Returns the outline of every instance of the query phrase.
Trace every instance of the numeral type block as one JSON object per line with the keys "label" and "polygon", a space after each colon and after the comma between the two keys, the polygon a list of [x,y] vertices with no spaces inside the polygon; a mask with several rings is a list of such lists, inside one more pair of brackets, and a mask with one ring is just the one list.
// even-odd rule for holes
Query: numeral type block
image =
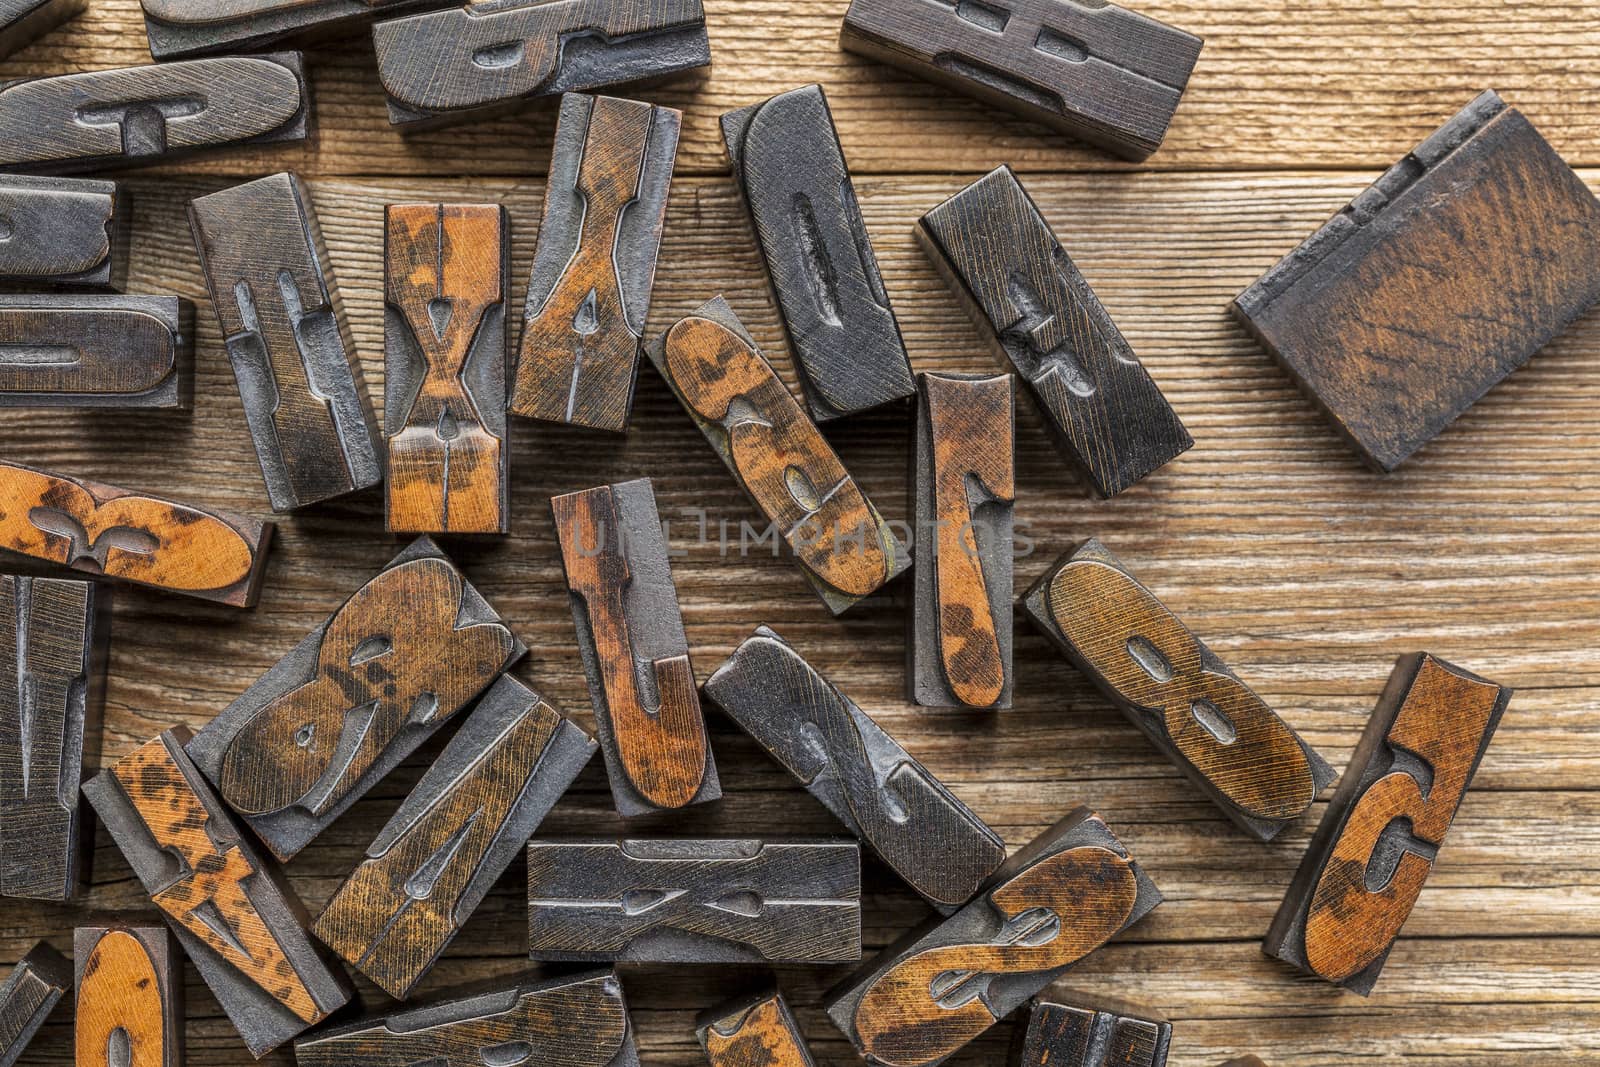
{"label": "numeral type block", "polygon": [[722,1005],[703,1015],[697,1025],[697,1035],[711,1067],[816,1067],[798,1024],[782,995],[772,990]]}
{"label": "numeral type block", "polygon": [[855,842],[801,839],[751,840],[730,839],[534,840],[528,846],[530,955],[536,960],[702,963],[830,963],[860,959],[860,851]]}
{"label": "numeral type block", "polygon": [[750,499],[790,549],[808,581],[831,612],[836,616],[881,588],[911,565],[907,551],[845,468],[835,451],[783,384],[729,306],[719,296],[670,327],[646,350],[651,360]]}
{"label": "numeral type block", "polygon": [[397,999],[407,998],[597,749],[593,740],[515,678],[503,675],[484,695],[439,757],[368,849],[367,856],[335,894],[311,931],[352,965]]}
{"label": "numeral type block", "polygon": [[343,1006],[352,994],[344,976],[324,962],[306,933],[304,909],[286,888],[280,872],[258,856],[184,751],[190,731],[178,726],[140,747],[84,785],[84,794],[253,1055],[258,1058]]}
{"label": "numeral type block", "polygon": [[720,124],[734,176],[748,210],[811,415],[819,423],[910,397],[915,391],[909,358],[872,249],[824,92],[819,85],[809,85],[724,115]]}
{"label": "numeral type block", "polygon": [[973,900],[949,918],[937,919],[909,933],[826,995],[827,1013],[869,1063],[889,1067],[923,1067],[941,1063],[1065,972],[1068,968],[1151,911],[1161,901],[1161,894],[1098,816],[1080,807],[1006,862]]}
{"label": "numeral type block", "polygon": [[87,0],[0,0],[0,58],[6,57],[82,12],[87,5]]}
{"label": "numeral type block", "polygon": [[185,1046],[182,966],[167,928],[160,926],[79,926],[74,933],[76,985],[75,1036],[75,1067],[182,1067]]}
{"label": "numeral type block", "polygon": [[706,682],[705,694],[914,890],[947,915],[965,903],[1006,858],[1004,842],[910,754],[771,629],[760,626]]}
{"label": "numeral type block", "polygon": [[1052,988],[1034,999],[1026,1025],[1017,1031],[1012,1060],[1013,1067],[1163,1067],[1167,1061],[1172,1035],[1172,1024],[1154,1012],[1102,998],[1090,998],[1069,989]]}
{"label": "numeral type block", "polygon": [[681,111],[634,101],[569,93],[562,99],[537,250],[528,289],[511,412],[521,416],[618,432],[625,431],[631,413],[642,335],[648,311],[681,122]]}
{"label": "numeral type block", "polygon": [[1098,540],[1089,539],[1051,567],[1024,596],[1023,609],[1044,635],[1241,829],[1264,841],[1269,841],[1308,809],[1318,793],[1335,778],[1334,770],[1145,587]]}
{"label": "numeral type block", "polygon": [[504,318],[509,265],[506,212],[498,205],[392,204],[386,208],[385,427],[388,449],[386,515],[389,532],[505,534],[508,530],[508,455],[505,420],[507,352]]}
{"label": "numeral type block", "polygon": [[1369,994],[1432,868],[1433,862],[1514,691],[1423,652],[1400,657],[1267,935],[1264,951],[1313,975],[1363,995]]}
{"label": "numeral type block", "polygon": [[31,290],[43,287],[61,287],[121,290],[126,279],[131,209],[130,199],[115,182],[67,178],[0,175],[0,220],[9,236],[0,245],[0,287]]}
{"label": "numeral type block", "polygon": [[12,1067],[72,983],[72,965],[47,943],[40,942],[16,965],[0,989],[0,1067]]}
{"label": "numeral type block", "polygon": [[180,297],[105,295],[0,295],[0,408],[42,408],[46,407],[187,409],[193,401],[193,304]]}
{"label": "numeral type block", "polygon": [[217,52],[247,52],[295,37],[313,37],[320,41],[352,26],[371,22],[374,18],[432,6],[441,6],[449,0],[141,0],[151,54],[158,61]]}
{"label": "numeral type block", "polygon": [[1600,299],[1600,202],[1522,114],[1489,91],[1478,97],[1237,298],[1232,310],[1371,467],[1391,472]]}

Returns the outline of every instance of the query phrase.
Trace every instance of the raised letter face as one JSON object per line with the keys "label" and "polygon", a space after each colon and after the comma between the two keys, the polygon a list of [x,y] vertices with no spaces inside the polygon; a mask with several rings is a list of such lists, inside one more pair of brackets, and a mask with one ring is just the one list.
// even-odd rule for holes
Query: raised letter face
{"label": "raised letter face", "polygon": [[178,1067],[182,1060],[183,1023],[176,999],[181,998],[181,971],[165,926],[125,928],[78,928],[75,935],[78,974],[75,1019],[75,1067]]}
{"label": "raised letter face", "polygon": [[797,1023],[781,995],[775,992],[758,999],[717,1010],[716,1017],[698,1027],[698,1035],[711,1067],[814,1067],[814,1063]]}

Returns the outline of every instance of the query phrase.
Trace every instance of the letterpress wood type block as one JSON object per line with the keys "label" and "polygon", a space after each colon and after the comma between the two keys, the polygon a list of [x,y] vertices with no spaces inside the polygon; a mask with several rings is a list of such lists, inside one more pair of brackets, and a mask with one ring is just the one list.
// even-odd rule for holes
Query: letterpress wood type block
{"label": "letterpress wood type block", "polygon": [[1234,301],[1233,312],[1370,466],[1391,472],[1600,299],[1600,202],[1524,116],[1487,91],[1423,142]]}
{"label": "letterpress wood type block", "polygon": [[311,96],[300,52],[221,57],[25,79],[0,85],[0,170],[58,173],[157,163],[206,150],[307,140],[313,127]]}
{"label": "letterpress wood type block", "polygon": [[722,1005],[704,1014],[697,1023],[697,1036],[711,1067],[816,1067],[798,1024],[782,996],[776,989]]}
{"label": "letterpress wood type block", "polygon": [[141,746],[82,787],[104,825],[251,1052],[257,1058],[328,1016],[348,1001],[352,992],[343,974],[325,963],[306,932],[307,917],[278,870],[258,855],[184,751],[190,732],[180,725]]}
{"label": "letterpress wood type block", "polygon": [[291,858],[522,656],[526,649],[457,567],[429,538],[415,540],[281,660],[202,729],[189,746],[189,754],[228,803],[281,861]]}
{"label": "letterpress wood type block", "polygon": [[68,178],[0,175],[0,227],[9,235],[0,245],[0,288],[31,290],[44,287],[122,290],[126,278],[131,210],[129,199],[115,182]]}
{"label": "letterpress wood type block", "polygon": [[705,694],[914,890],[946,915],[965,903],[1007,857],[1003,840],[851,700],[823,677],[773,630],[760,626],[706,682]]}
{"label": "letterpress wood type block", "polygon": [[483,1067],[487,1064],[519,1064],[570,1067],[638,1067],[638,1056],[621,984],[613,972],[584,973],[434,1004],[326,1031],[296,1042],[297,1067],[346,1067],[355,1062],[375,1067]]}
{"label": "letterpress wood type block", "polygon": [[925,251],[997,351],[1019,374],[1062,453],[1077,466],[1097,496],[1112,497],[1190,448],[1194,442],[1009,167],[1003,165],[922,216],[916,231]]}
{"label": "letterpress wood type block", "polygon": [[530,955],[535,960],[658,962],[669,963],[830,963],[860,959],[860,849],[854,841],[791,838],[766,840],[726,839],[533,840],[528,847]]}
{"label": "letterpress wood type block", "polygon": [[593,740],[515,678],[503,675],[488,690],[434,763],[367,850],[367,856],[336,893],[311,929],[317,937],[395,998],[404,1000],[446,947],[597,749]]}
{"label": "letterpress wood type block", "polygon": [[72,965],[46,942],[40,942],[15,966],[0,989],[0,1067],[12,1067],[72,983]]}
{"label": "letterpress wood type block", "polygon": [[1265,938],[1265,952],[1318,977],[1364,995],[1370,993],[1413,906],[1513,691],[1425,653],[1401,656]]}
{"label": "letterpress wood type block", "polygon": [[507,357],[505,307],[509,265],[506,213],[500,205],[392,204],[386,207],[385,430],[388,446],[386,519],[389,532],[505,534],[508,530],[508,455],[505,420]]}
{"label": "letterpress wood type block", "polygon": [[625,431],[631,411],[642,335],[647,316],[681,122],[681,111],[635,101],[570,93],[562,98],[537,250],[528,288],[511,411],[521,416],[618,432]]}
{"label": "letterpress wood type block", "polygon": [[1033,1000],[1026,1025],[1018,1029],[1013,1047],[1012,1067],[1164,1067],[1172,1041],[1172,1026],[1166,1019],[1147,1009],[1099,997],[1089,997],[1070,989],[1051,988]]}
{"label": "letterpress wood type block", "polygon": [[375,485],[384,477],[373,413],[320,230],[306,190],[295,174],[281,173],[194,199],[188,208],[194,239],[243,401],[246,419],[274,511],[284,512]]}
{"label": "letterpress wood type block", "polygon": [[75,1030],[75,1067],[182,1067],[185,1046],[182,967],[170,934],[164,926],[79,926],[74,931],[76,985]]}
{"label": "letterpress wood type block", "polygon": [[910,566],[909,553],[843,465],[835,451],[786,388],[726,302],[719,296],[675,323],[646,349],[648,356],[752,502],[786,544],[820,599],[836,616],[878,590]]}
{"label": "letterpress wood type block", "polygon": [[649,479],[641,479],[552,498],[551,506],[560,544],[577,635],[615,805],[620,815],[633,816],[715,800],[722,792],[711,752],[671,573],[668,552]]}
{"label": "letterpress wood type block", "polygon": [[949,918],[936,919],[914,930],[830,991],[824,1004],[831,1018],[869,1063],[891,1067],[929,1067],[944,1061],[1102,944],[1144,916],[1161,901],[1160,893],[1099,817],[1080,807],[1008,860],[973,900]]}
{"label": "letterpress wood type block", "polygon": [[479,0],[462,6],[378,22],[372,31],[380,80],[387,96],[390,122],[397,125],[424,126],[477,118],[536,98],[659,79],[711,64],[702,0]]}
{"label": "letterpress wood type block", "polygon": [[0,58],[6,57],[82,12],[87,5],[87,0],[0,0]]}
{"label": "letterpress wood type block", "polygon": [[375,17],[390,16],[420,8],[444,6],[449,0],[141,0],[151,55],[159,61],[218,52],[246,52],[293,38],[321,41],[355,25],[371,22]]}
{"label": "letterpress wood type block", "polygon": [[44,471],[0,459],[0,548],[110,579],[120,580],[236,607],[254,606],[273,525],[250,517],[194,507],[159,497]]}
{"label": "letterpress wood type block", "polygon": [[0,295],[0,409],[50,407],[187,409],[193,401],[193,305],[187,298],[106,294],[62,295]]}
{"label": "letterpress wood type block", "polygon": [[863,220],[824,92],[819,85],[809,85],[723,115],[721,128],[733,174],[748,210],[811,416],[819,423],[910,397],[916,391],[909,359]]}

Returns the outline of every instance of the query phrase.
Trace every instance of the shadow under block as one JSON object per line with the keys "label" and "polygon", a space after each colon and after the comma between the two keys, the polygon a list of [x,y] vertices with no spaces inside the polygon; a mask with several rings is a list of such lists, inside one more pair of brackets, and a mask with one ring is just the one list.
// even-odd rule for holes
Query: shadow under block
{"label": "shadow under block", "polygon": [[192,405],[194,306],[187,298],[106,294],[62,295],[0,295],[0,409],[44,407],[186,409]]}
{"label": "shadow under block", "polygon": [[113,181],[0,174],[0,216],[8,236],[0,245],[0,287],[9,289],[66,288],[121,290],[126,280],[132,199]]}
{"label": "shadow under block", "polygon": [[681,111],[635,101],[571,93],[562,98],[534,263],[530,276],[510,411],[520,416],[617,432],[626,431],[633,401],[642,337],[649,307],[682,117]]}
{"label": "shadow under block", "polygon": [[906,883],[946,915],[965,903],[1007,857],[1003,840],[851,700],[824,678],[773,630],[760,626],[706,682],[705,694]]}
{"label": "shadow under block", "polygon": [[1600,299],[1600,201],[1523,116],[1489,90],[1463,109],[1237,298],[1232,311],[1372,468],[1391,472]]}
{"label": "shadow under block", "polygon": [[908,398],[916,391],[909,360],[860,210],[824,92],[820,85],[809,85],[723,115],[721,129],[733,175],[746,205],[810,414],[819,423]]}
{"label": "shadow under block", "polygon": [[824,605],[836,616],[878,590],[910,566],[909,553],[843,465],[826,438],[791,395],[726,302],[719,296],[675,323],[646,349],[647,355],[770,527],[761,534],[781,538]]}
{"label": "shadow under block", "polygon": [[499,616],[437,545],[425,537],[417,539],[199,732],[189,746],[189,755],[226,801],[280,860],[289,860],[496,679],[526,651]]}
{"label": "shadow under block", "polygon": [[888,1067],[932,1067],[957,1052],[1101,945],[1143,917],[1162,900],[1159,891],[1099,817],[1080,807],[1010,858],[972,901],[948,918],[935,917],[888,948],[825,995],[825,1010],[867,1062]]}
{"label": "shadow under block", "polygon": [[183,1067],[185,1042],[184,988],[181,961],[169,931],[163,926],[116,926],[78,926],[74,932],[76,987],[75,1014],[75,1067]]}
{"label": "shadow under block", "polygon": [[642,479],[551,498],[551,505],[582,659],[594,709],[596,725],[616,809],[625,817],[719,799],[721,788],[709,742],[671,572],[669,554],[649,479]]}
{"label": "shadow under block", "polygon": [[13,1067],[51,1012],[72,984],[72,964],[47,943],[40,941],[16,965],[0,988],[0,1067]]}
{"label": "shadow under block", "polygon": [[198,198],[188,205],[193,237],[240,392],[249,430],[274,511],[285,512],[378,484],[383,479],[383,464],[371,405],[319,227],[305,187],[294,174],[279,173]]}
{"label": "shadow under block", "polygon": [[325,963],[307,934],[305,912],[276,869],[258,855],[184,751],[190,732],[182,726],[164,732],[85,784],[84,791],[111,836],[251,1052],[257,1058],[335,1012],[349,1000],[352,992],[343,974]]}
{"label": "shadow under block", "polygon": [[1230,1060],[1220,1065],[1220,1067],[1267,1067],[1266,1063],[1256,1056],[1250,1055]]}
{"label": "shadow under block", "polygon": [[1308,810],[1317,795],[1335,778],[1335,771],[1099,542],[1091,538],[1057,561],[1024,596],[1022,607],[1036,627],[1236,825],[1261,841],[1270,841]]}
{"label": "shadow under block", "polygon": [[273,525],[229,512],[205,510],[162,498],[0,460],[0,549],[63,565],[103,578],[120,580],[236,607],[255,605]]}
{"label": "shadow under block", "polygon": [[313,926],[312,933],[395,998],[404,1000],[435,962],[595,752],[595,742],[514,677],[502,676],[484,694],[440,755],[367,850],[365,859],[340,887]]}
{"label": "shadow under block", "polygon": [[355,26],[421,8],[445,6],[448,0],[140,0],[151,54],[158,61],[222,52],[249,52],[293,38],[319,42]]}
{"label": "shadow under block", "polygon": [[509,453],[505,421],[507,350],[505,319],[509,249],[506,211],[497,204],[389,204],[386,209],[385,280],[385,431],[387,442],[386,527],[389,532],[507,534]]}
{"label": "shadow under block", "polygon": [[1018,1029],[1010,1067],[1165,1067],[1172,1040],[1173,1026],[1161,1016],[1146,1009],[1101,998],[1086,996],[1074,990],[1050,988],[1033,1000],[1026,1024]]}
{"label": "shadow under block", "polygon": [[1115,496],[1190,448],[1194,442],[1010,168],[1002,165],[922,216],[915,232],[932,262],[999,355],[1017,371],[1063,455],[1073,462],[1099,497]]}
{"label": "shadow under block", "polygon": [[591,840],[534,839],[528,846],[530,956],[535,960],[682,963],[832,963],[861,958],[860,850],[854,841],[794,838],[780,839],[665,839]]}
{"label": "shadow under block", "polygon": [[703,1015],[697,1024],[697,1037],[711,1067],[816,1067],[798,1024],[781,994],[774,990],[722,1005]]}
{"label": "shadow under block", "polygon": [[0,0],[0,58],[6,57],[76,16],[86,8],[88,0]]}
{"label": "shadow under block", "polygon": [[1513,692],[1424,652],[1400,657],[1267,934],[1263,950],[1307,973],[1366,996],[1375,985],[1389,953],[1421,891],[1448,830]]}

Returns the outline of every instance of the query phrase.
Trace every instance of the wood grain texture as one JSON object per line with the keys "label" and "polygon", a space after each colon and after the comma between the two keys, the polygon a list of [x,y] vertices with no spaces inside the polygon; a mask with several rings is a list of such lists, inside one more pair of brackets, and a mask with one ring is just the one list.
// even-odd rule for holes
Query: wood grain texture
{"label": "wood grain texture", "polygon": [[1026,1021],[1018,1027],[1010,1067],[1165,1067],[1173,1040],[1173,1027],[1162,1015],[1147,1008],[1093,996],[1058,983],[1031,1001]]}
{"label": "wood grain texture", "polygon": [[115,182],[71,178],[0,175],[0,230],[7,234],[0,246],[0,288],[32,289],[60,287],[121,290],[125,284],[132,205]]}
{"label": "wood grain texture", "polygon": [[1219,1066],[1222,1067],[1267,1067],[1264,1061],[1255,1056],[1251,1055],[1232,1059]]}
{"label": "wood grain texture", "polygon": [[192,405],[194,305],[185,298],[104,294],[66,295],[0,295],[0,408],[48,407],[186,409]]}
{"label": "wood grain texture", "polygon": [[181,956],[166,926],[78,926],[74,931],[74,963],[77,987],[74,1004],[75,1067],[183,1067],[185,1042]]}
{"label": "wood grain texture", "polygon": [[18,961],[0,988],[0,1067],[13,1067],[53,1009],[70,987],[72,980],[71,964],[47,943],[40,942]]}
{"label": "wood grain texture", "polygon": [[711,1009],[699,1022],[695,1031],[711,1067],[816,1067],[798,1024],[781,993],[773,990]]}

